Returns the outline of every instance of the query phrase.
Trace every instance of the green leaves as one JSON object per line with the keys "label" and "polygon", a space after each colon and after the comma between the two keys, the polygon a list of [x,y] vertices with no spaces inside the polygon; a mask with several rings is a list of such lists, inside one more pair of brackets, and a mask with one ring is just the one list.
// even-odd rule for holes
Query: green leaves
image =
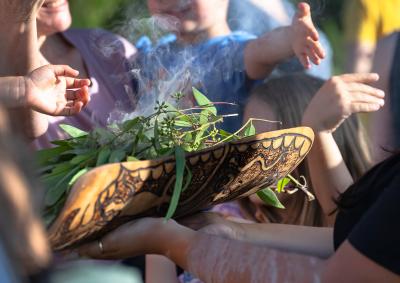
{"label": "green leaves", "polygon": [[277,192],[280,193],[282,192],[289,183],[291,180],[287,177],[284,178],[279,180],[277,184]]}
{"label": "green leaves", "polygon": [[183,181],[185,165],[186,162],[185,157],[185,153],[182,147],[176,147],[175,151],[176,169],[176,178],[173,192],[169,207],[165,218],[167,220],[171,218],[175,212],[179,202],[179,200],[183,185]]}
{"label": "green leaves", "polygon": [[252,122],[250,121],[249,125],[248,126],[245,130],[244,136],[247,137],[252,136],[256,134],[256,130]]}
{"label": "green leaves", "polygon": [[[166,216],[167,220],[173,216],[179,204],[180,195],[190,184],[192,175],[185,161],[185,153],[201,149],[224,142],[255,134],[256,131],[252,121],[260,119],[251,119],[238,131],[232,134],[218,128],[218,124],[226,117],[217,114],[217,110],[214,103],[198,90],[193,87],[193,94],[198,106],[187,109],[179,109],[172,105],[165,102],[157,102],[153,113],[148,116],[139,116],[119,124],[114,124],[104,128],[97,128],[89,132],[83,131],[75,127],[66,124],[59,126],[71,137],[65,140],[54,141],[55,148],[41,150],[37,155],[41,167],[42,179],[46,187],[45,206],[45,215],[46,221],[52,221],[62,207],[70,188],[74,185],[79,178],[91,169],[108,163],[154,159],[175,154],[176,162],[176,179],[169,207]],[[282,206],[273,191],[267,189],[260,192],[261,198],[278,207]],[[178,101],[184,96],[181,92],[173,97]],[[283,188],[286,181],[277,184]]]}
{"label": "green leaves", "polygon": [[211,112],[212,114],[216,116],[217,114],[217,110],[213,103],[203,94],[195,88],[193,87],[192,89],[194,97],[199,106],[205,106],[207,111]]}
{"label": "green leaves", "polygon": [[268,188],[267,188],[257,192],[258,197],[260,197],[260,198],[265,204],[270,205],[274,207],[283,209],[285,208],[280,201],[277,196],[272,189]]}
{"label": "green leaves", "polygon": [[61,124],[60,127],[61,129],[73,138],[81,137],[84,136],[88,135],[88,133],[77,128],[69,125],[63,124]]}

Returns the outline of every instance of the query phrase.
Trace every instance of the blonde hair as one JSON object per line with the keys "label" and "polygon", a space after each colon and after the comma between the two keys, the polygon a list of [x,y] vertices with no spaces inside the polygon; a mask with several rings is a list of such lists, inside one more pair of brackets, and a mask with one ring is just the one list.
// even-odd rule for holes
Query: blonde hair
{"label": "blonde hair", "polygon": [[[253,95],[265,101],[271,108],[276,116],[276,119],[283,123],[277,128],[288,128],[302,125],[301,124],[303,113],[317,91],[320,89],[324,82],[323,80],[301,73],[295,73],[286,75],[272,79],[255,88],[252,92]],[[352,115],[337,129],[333,135],[343,157],[345,163],[354,179],[360,178],[372,165],[370,151],[366,142],[364,131],[357,116]],[[317,201],[313,201],[309,202],[304,194],[298,192],[294,195],[287,197],[288,203],[286,209],[286,220],[278,216],[283,212],[276,209],[264,206],[261,209],[263,215],[260,215],[260,209],[258,209],[259,215],[254,217],[259,221],[280,222],[290,224],[294,224],[314,226],[325,226],[324,218],[322,210]],[[295,172],[292,173],[295,177],[304,176],[307,180],[310,191],[313,192],[309,169],[306,162],[302,162]],[[254,214],[256,209],[247,201],[240,202],[247,212]]]}

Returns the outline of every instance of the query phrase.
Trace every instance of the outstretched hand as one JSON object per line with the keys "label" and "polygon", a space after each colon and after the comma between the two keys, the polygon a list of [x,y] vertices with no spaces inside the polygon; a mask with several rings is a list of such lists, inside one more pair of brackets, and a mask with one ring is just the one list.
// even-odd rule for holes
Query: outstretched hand
{"label": "outstretched hand", "polygon": [[315,64],[318,65],[325,56],[325,52],[322,46],[319,41],[319,36],[317,30],[314,25],[311,17],[310,6],[304,2],[298,4],[298,10],[292,21],[290,38],[292,39],[292,48],[294,53],[299,59],[303,66],[308,70],[311,66],[310,61]]}
{"label": "outstretched hand", "polygon": [[303,118],[303,125],[310,126],[317,132],[334,132],[351,114],[361,112],[371,112],[379,110],[384,104],[384,97],[385,95],[383,91],[370,86],[368,84],[375,82],[379,79],[378,74],[371,73],[367,74],[347,74],[333,77],[324,84],[311,101],[304,113]]}
{"label": "outstretched hand", "polygon": [[86,79],[77,79],[79,72],[66,65],[46,65],[33,71],[25,77],[25,88],[26,86],[25,98],[26,104],[34,110],[41,113],[54,116],[65,116],[74,115],[80,112],[84,106],[89,102],[89,96],[88,87],[90,84],[90,80]]}

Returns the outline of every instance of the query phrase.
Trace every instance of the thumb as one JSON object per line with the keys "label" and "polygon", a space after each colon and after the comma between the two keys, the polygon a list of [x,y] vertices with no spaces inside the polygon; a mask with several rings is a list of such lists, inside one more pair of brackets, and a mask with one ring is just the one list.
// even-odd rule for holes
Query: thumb
{"label": "thumb", "polygon": [[308,4],[304,2],[301,2],[298,4],[297,17],[300,18],[311,16],[310,8],[309,4]]}

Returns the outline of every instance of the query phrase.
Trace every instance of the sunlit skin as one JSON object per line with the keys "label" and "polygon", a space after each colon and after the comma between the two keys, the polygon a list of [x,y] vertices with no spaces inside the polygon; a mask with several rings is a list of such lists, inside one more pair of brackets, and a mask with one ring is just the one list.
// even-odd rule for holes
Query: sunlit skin
{"label": "sunlit skin", "polygon": [[[197,229],[203,227],[202,232],[197,232],[179,225],[173,219],[167,222],[162,219],[145,218],[123,225],[101,239],[102,250],[97,242],[85,246],[80,249],[81,254],[97,258],[110,259],[123,258],[141,254],[160,254],[166,256],[182,267],[196,275],[205,282],[324,282],[398,282],[398,277],[359,252],[346,240],[334,254],[332,245],[333,239],[332,228],[321,228],[274,224],[247,224],[231,223],[227,221],[214,223],[200,220],[195,216],[193,222],[198,225],[189,225]],[[377,111],[383,104],[384,92],[366,85],[378,80],[377,74],[350,74],[335,77],[327,81],[314,97],[305,111],[302,122],[315,130],[318,143],[317,154],[322,155],[319,159],[314,157],[309,163],[311,172],[318,166],[321,174],[325,180],[338,180],[347,172],[330,170],[330,164],[336,162],[337,157],[341,157],[340,153],[331,153],[337,146],[333,139],[328,138],[350,113]],[[208,236],[203,232],[221,236],[231,240]],[[273,114],[266,118],[274,118]],[[190,220],[184,224],[190,224]],[[333,159],[328,156],[334,155]]]}
{"label": "sunlit skin", "polygon": [[68,0],[45,0],[43,5],[39,10],[36,17],[37,21],[38,37],[41,56],[41,62],[43,65],[48,64],[58,64],[62,65],[66,64],[79,71],[80,77],[88,77],[88,72],[82,57],[77,49],[64,39],[60,33],[66,31],[71,26],[72,20]]}
{"label": "sunlit skin", "polygon": [[17,107],[26,106],[38,112],[49,115],[56,116],[67,116],[79,113],[89,100],[88,86],[90,85],[90,80],[86,79],[77,79],[79,72],[65,65],[46,65],[34,70],[25,76],[4,77],[0,77],[0,91],[2,94],[0,97],[0,103],[4,104],[8,107]]}
{"label": "sunlit skin", "polygon": [[39,36],[48,36],[58,32],[66,31],[70,26],[72,22],[71,14],[70,13],[68,0],[45,0],[36,17],[37,21],[38,31]]}
{"label": "sunlit skin", "polygon": [[207,0],[174,0],[170,1],[160,0],[148,0],[148,7],[151,14],[156,15],[162,15],[169,16],[178,20],[177,28],[183,41],[190,42],[229,34],[230,30],[226,21],[228,0],[215,0],[211,1]]}

